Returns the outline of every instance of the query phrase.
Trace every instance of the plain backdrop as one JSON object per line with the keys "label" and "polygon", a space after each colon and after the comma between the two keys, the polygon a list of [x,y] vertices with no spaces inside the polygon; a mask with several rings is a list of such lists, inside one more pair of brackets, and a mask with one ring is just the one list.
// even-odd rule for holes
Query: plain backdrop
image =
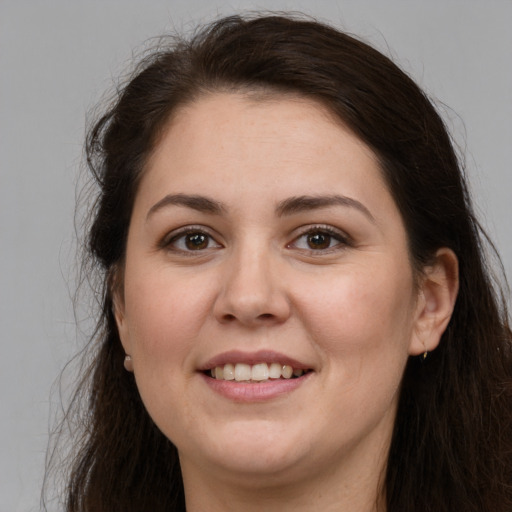
{"label": "plain backdrop", "polygon": [[50,405],[58,409],[59,395],[50,391],[65,362],[85,343],[85,337],[77,334],[72,308],[75,268],[74,211],[76,182],[81,164],[86,115],[129,64],[133,50],[149,38],[173,30],[186,31],[217,16],[250,9],[301,10],[361,36],[393,58],[435,98],[458,144],[465,150],[467,165],[477,208],[500,251],[508,274],[512,275],[511,191],[512,187],[512,0],[327,0],[309,1],[131,0],[0,0],[0,309],[1,331],[0,374],[1,411],[0,418],[0,512],[38,511],[50,419]]}

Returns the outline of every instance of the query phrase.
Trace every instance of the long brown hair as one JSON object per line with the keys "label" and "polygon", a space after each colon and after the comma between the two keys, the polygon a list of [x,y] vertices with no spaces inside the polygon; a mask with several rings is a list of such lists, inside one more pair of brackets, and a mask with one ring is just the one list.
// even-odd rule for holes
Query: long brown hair
{"label": "long brown hair", "polygon": [[385,479],[386,508],[391,512],[512,511],[512,391],[511,334],[505,302],[492,278],[484,256],[487,240],[475,218],[461,168],[446,128],[429,99],[395,64],[367,44],[323,24],[304,18],[279,16],[227,17],[207,26],[190,39],[176,39],[144,58],[111,107],[90,130],[86,146],[87,162],[99,190],[87,239],[91,268],[99,277],[103,307],[92,345],[94,357],[74,401],[88,400],[81,441],[72,464],[66,499],[67,512],[116,511],[180,511],[185,509],[182,481],[176,447],[155,427],[143,406],[132,375],[123,369],[124,357],[112,311],[112,276],[123,260],[131,211],[140,176],[161,130],[176,109],[202,95],[217,91],[261,90],[273,94],[298,94],[323,104],[373,150],[406,225],[411,259],[418,273],[440,247],[452,248],[459,260],[460,290],[451,321],[438,347],[425,362],[411,357],[405,371]]}

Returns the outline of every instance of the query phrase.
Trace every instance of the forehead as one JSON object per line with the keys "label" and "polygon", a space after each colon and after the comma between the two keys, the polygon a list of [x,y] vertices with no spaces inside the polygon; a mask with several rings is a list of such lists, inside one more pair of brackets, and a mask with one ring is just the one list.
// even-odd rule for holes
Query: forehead
{"label": "forehead", "polygon": [[[234,93],[218,93],[205,96],[179,109],[165,127],[147,164],[143,181],[151,181],[156,186],[168,186],[171,179],[184,185],[209,186],[221,182],[227,185],[235,182],[241,187],[261,184],[267,191],[285,185],[289,188],[311,186],[327,189],[344,177],[359,178],[361,189],[366,189],[370,178],[379,189],[385,186],[377,159],[373,152],[320,103],[300,97],[277,95],[266,96]],[[354,188],[357,180],[352,180]]]}

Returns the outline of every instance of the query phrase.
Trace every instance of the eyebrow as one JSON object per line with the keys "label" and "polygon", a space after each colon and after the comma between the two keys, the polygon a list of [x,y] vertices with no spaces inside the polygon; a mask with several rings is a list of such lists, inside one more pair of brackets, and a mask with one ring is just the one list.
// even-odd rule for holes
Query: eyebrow
{"label": "eyebrow", "polygon": [[147,213],[146,220],[148,220],[153,214],[162,209],[169,206],[182,206],[202,212],[212,214],[219,215],[223,214],[226,210],[225,206],[221,203],[204,196],[196,195],[183,194],[169,194],[152,206]]}
{"label": "eyebrow", "polygon": [[340,206],[354,208],[364,214],[373,224],[377,222],[367,207],[355,199],[341,195],[327,195],[325,196],[298,196],[289,198],[279,203],[276,209],[277,216],[288,216],[306,211],[324,208],[334,206]]}
{"label": "eyebrow", "polygon": [[[341,195],[308,196],[304,195],[285,199],[278,204],[275,211],[277,216],[288,216],[310,210],[325,208],[333,206],[339,206],[355,208],[365,215],[372,223],[376,223],[375,219],[369,210],[360,202],[355,199]],[[224,214],[227,210],[223,203],[200,195],[192,195],[179,193],[167,195],[151,207],[146,216],[146,220],[156,212],[168,206],[181,206],[193,209],[200,212],[218,215]]]}

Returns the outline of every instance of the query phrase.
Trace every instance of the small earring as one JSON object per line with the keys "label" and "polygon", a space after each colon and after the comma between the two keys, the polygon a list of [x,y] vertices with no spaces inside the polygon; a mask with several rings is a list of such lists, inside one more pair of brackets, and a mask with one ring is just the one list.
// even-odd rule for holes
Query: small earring
{"label": "small earring", "polygon": [[126,355],[124,359],[124,366],[125,370],[129,372],[133,372],[134,371],[132,358],[131,357],[130,355]]}
{"label": "small earring", "polygon": [[423,361],[425,361],[426,357],[427,359],[428,351],[425,350],[425,351],[422,356]]}

